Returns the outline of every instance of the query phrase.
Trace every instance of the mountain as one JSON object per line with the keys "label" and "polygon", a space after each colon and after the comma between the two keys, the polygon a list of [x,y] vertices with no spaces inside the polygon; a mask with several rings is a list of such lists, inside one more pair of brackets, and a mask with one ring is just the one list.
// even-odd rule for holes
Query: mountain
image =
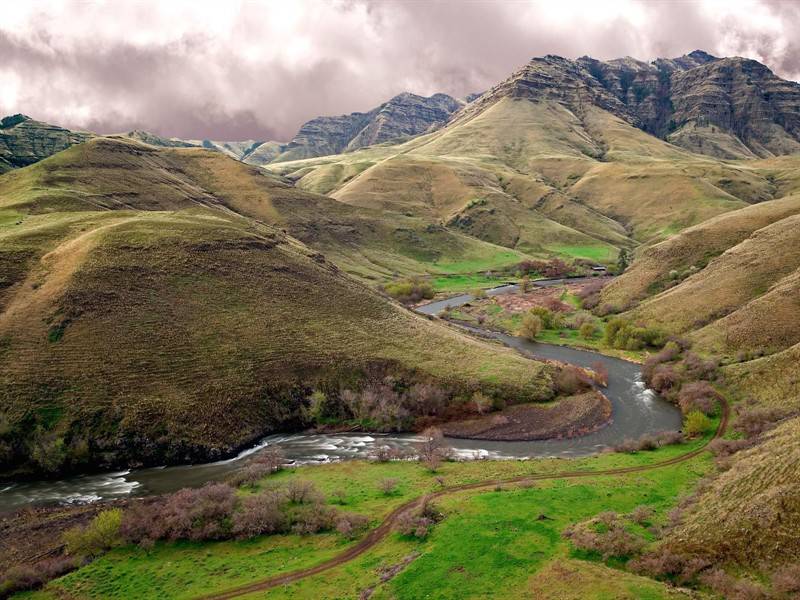
{"label": "mountain", "polygon": [[25,115],[18,114],[3,118],[0,122],[0,173],[37,162],[75,144],[81,143],[92,138],[94,134],[86,132],[75,132],[56,126],[34,120]]}
{"label": "mountain", "polygon": [[[389,375],[404,381],[444,385],[468,397],[478,387],[498,397],[533,400],[550,398],[550,368],[421,317],[393,304],[345,274],[324,256],[281,230],[301,228],[299,212],[331,220],[320,203],[339,204],[278,185],[255,169],[204,149],[161,149],[121,139],[97,138],[0,178],[0,215],[0,243],[0,405],[4,426],[0,438],[2,472],[20,468],[43,471],[91,466],[205,460],[222,455],[272,430],[303,425],[310,395],[315,390],[326,395],[329,411],[341,411],[340,390]],[[359,243],[353,224],[318,221],[320,229],[345,229],[355,245]]]}
{"label": "mountain", "polygon": [[286,161],[335,154],[385,142],[418,135],[446,122],[450,116],[464,104],[445,94],[437,94],[427,97],[404,92],[366,113],[352,113],[348,115],[318,117],[302,125],[296,136],[287,144],[280,147],[280,152],[275,155],[271,152],[255,154],[247,161],[253,164],[266,164],[270,162]]}
{"label": "mountain", "polygon": [[[689,101],[702,108],[713,104],[699,75],[710,70],[724,74],[749,67],[747,61],[719,59],[698,51],[684,57],[647,63],[626,59],[605,63],[586,58],[575,61],[553,56],[539,57],[452,115],[446,126],[396,145],[373,146],[336,155],[293,161],[280,160],[265,166],[269,171],[292,180],[302,189],[325,194],[351,205],[423,218],[482,240],[539,257],[557,256],[612,262],[619,249],[662,240],[675,233],[723,213],[783,195],[763,163],[743,164],[720,160],[713,152],[702,154],[674,143],[670,135],[682,135],[692,129],[710,140],[712,129],[722,145],[722,126],[708,125],[715,118],[710,110],[703,112],[706,126],[696,120]],[[738,147],[753,146],[764,112],[757,107],[740,117],[750,123]],[[790,148],[786,140],[759,148]],[[765,69],[760,71],[764,81],[774,81]],[[733,148],[733,134],[727,135],[726,144]],[[755,152],[741,150],[752,159]],[[780,84],[791,90],[795,84]]]}

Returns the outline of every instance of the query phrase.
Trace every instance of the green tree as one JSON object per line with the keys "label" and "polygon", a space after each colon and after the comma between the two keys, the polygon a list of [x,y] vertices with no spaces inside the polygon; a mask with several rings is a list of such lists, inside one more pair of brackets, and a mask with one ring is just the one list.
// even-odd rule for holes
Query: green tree
{"label": "green tree", "polygon": [[621,248],[618,256],[617,269],[618,273],[623,273],[628,267],[630,263],[630,256],[626,248]]}
{"label": "green tree", "polygon": [[519,331],[519,335],[531,341],[535,340],[537,336],[541,333],[543,327],[541,318],[533,313],[528,313],[523,316],[521,326]]}

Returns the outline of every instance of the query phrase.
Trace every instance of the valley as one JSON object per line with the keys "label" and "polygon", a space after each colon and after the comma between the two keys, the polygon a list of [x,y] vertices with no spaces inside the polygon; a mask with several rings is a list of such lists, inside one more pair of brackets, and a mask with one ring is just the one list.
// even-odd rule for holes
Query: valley
{"label": "valley", "polygon": [[171,138],[141,129],[106,135],[70,130],[16,114],[0,121],[0,583],[0,597],[44,598],[715,598],[785,600],[800,594],[798,453],[800,328],[800,88],[755,60],[697,52],[652,62],[539,56],[481,94],[466,96],[399,94],[370,110],[307,120],[289,142]]}

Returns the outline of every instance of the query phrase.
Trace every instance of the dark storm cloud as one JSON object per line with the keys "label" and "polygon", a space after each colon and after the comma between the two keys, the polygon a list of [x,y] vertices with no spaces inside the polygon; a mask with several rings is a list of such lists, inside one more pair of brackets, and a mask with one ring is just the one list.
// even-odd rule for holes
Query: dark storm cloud
{"label": "dark storm cloud", "polygon": [[800,66],[795,32],[800,30],[800,7],[795,3],[766,0],[735,3],[707,0],[700,2],[568,2],[492,2],[474,1],[404,2],[353,0],[345,2],[185,3],[31,4],[0,22],[0,113],[24,112],[42,120],[106,133],[141,128],[174,137],[227,139],[290,139],[302,122],[314,116],[366,110],[402,91],[430,94],[441,91],[457,96],[489,88],[536,55],[557,54],[573,58],[586,54],[605,59],[629,55],[647,61],[659,56],[678,56],[699,47],[717,55],[741,54],[761,60],[782,76],[796,79]]}

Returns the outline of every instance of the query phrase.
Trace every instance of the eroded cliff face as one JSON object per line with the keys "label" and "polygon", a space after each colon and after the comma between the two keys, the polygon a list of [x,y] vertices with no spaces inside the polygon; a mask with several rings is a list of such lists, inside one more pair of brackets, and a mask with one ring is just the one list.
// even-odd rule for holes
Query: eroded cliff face
{"label": "eroded cliff face", "polygon": [[27,116],[19,114],[3,118],[0,122],[0,172],[29,165],[76,144],[81,143],[93,137],[93,133],[77,132],[34,120]]}
{"label": "eroded cliff face", "polygon": [[649,63],[630,58],[602,61],[588,57],[571,60],[551,55],[533,59],[523,68],[476,100],[466,111],[477,111],[503,97],[558,101],[579,116],[588,104],[597,106],[656,136],[693,151],[721,158],[750,158],[800,152],[800,85],[777,77],[767,67],[756,61],[742,58],[718,58],[702,51],[695,51],[687,55],[672,59],[658,59]]}
{"label": "eroded cliff face", "polygon": [[463,103],[445,94],[436,94],[430,97],[424,97],[409,93],[403,93],[367,113],[354,113],[347,115],[318,117],[304,124],[291,142],[284,147],[277,160],[285,161],[334,154],[405,137],[418,135],[446,122],[454,112],[461,108]]}

